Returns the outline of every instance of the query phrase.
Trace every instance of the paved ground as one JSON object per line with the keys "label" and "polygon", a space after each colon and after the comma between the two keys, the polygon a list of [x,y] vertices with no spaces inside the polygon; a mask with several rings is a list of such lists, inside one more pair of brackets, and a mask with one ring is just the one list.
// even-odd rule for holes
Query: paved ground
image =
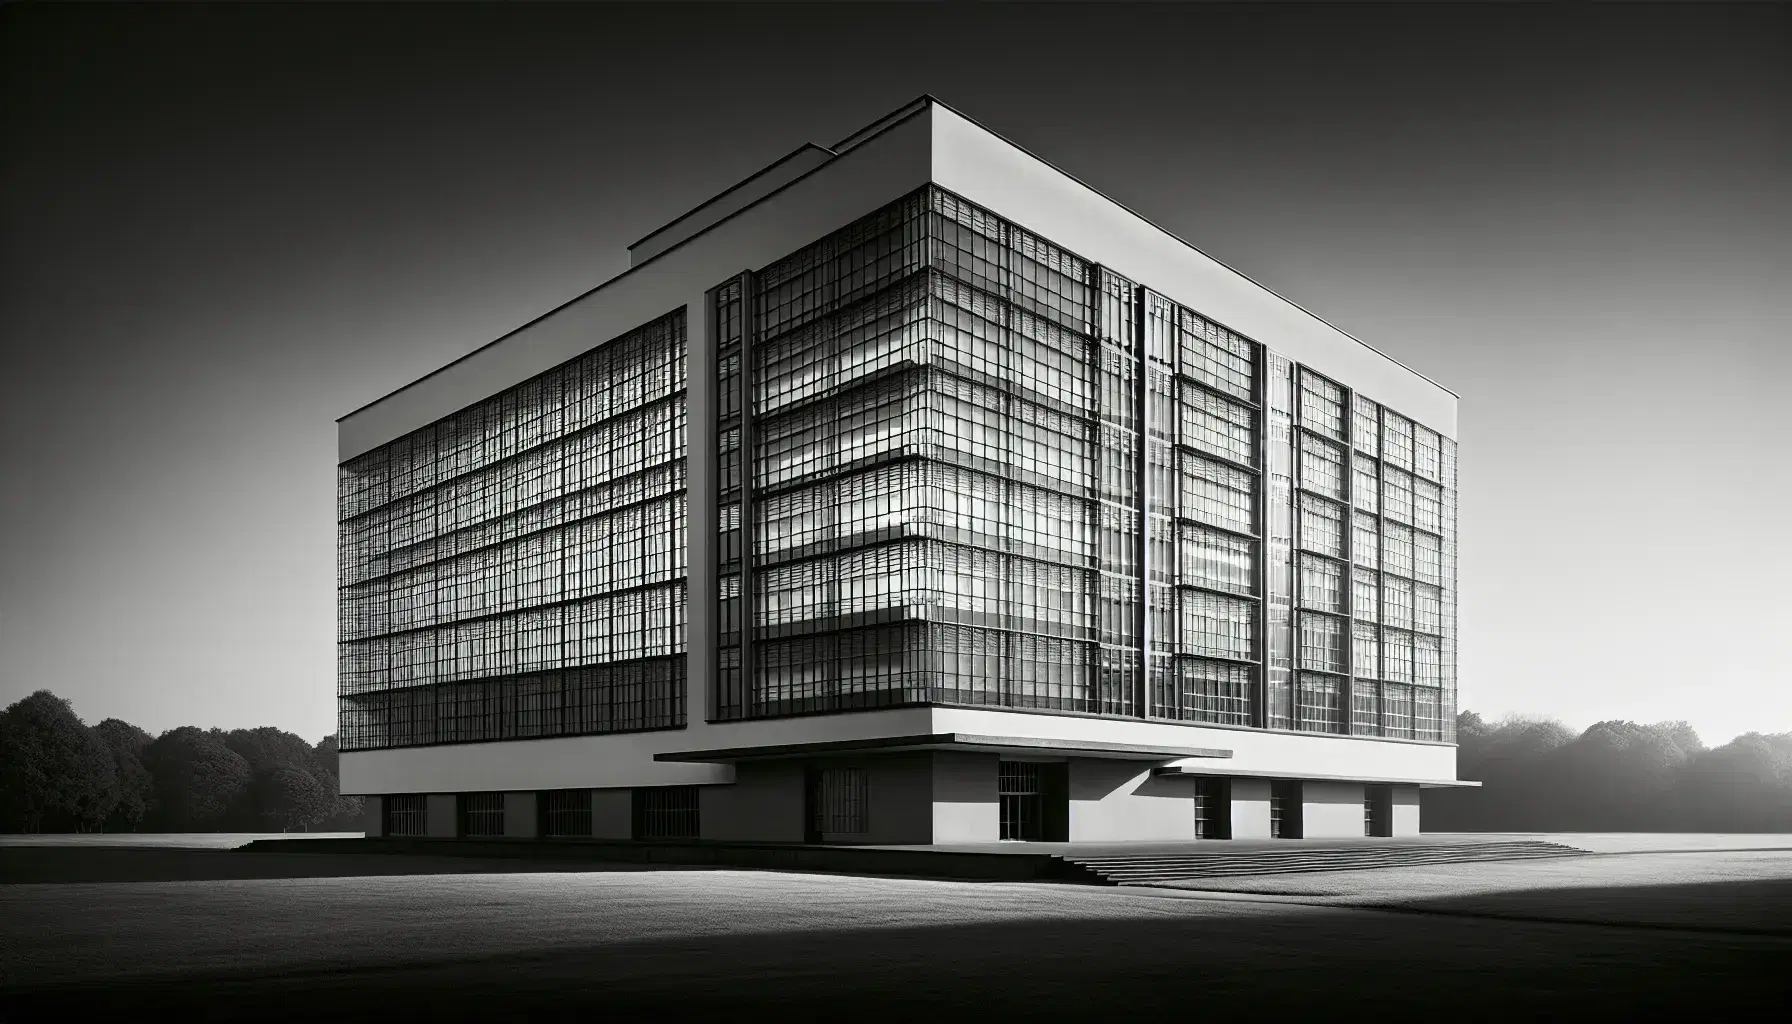
{"label": "paved ground", "polygon": [[222,833],[130,834],[31,835],[0,834],[0,849],[9,847],[52,848],[162,848],[231,849],[255,840],[268,839],[288,840],[362,838],[362,832],[339,832],[335,833]]}
{"label": "paved ground", "polygon": [[[1003,1016],[1028,1020],[1172,1019],[1230,1013],[1271,1020],[1312,1011],[1403,1019],[1641,1019],[1684,1008],[1706,1015],[1784,996],[1792,954],[1784,910],[1738,911],[1767,899],[1783,909],[1792,890],[1792,853],[1642,855],[1283,877],[1271,896],[1033,884],[947,882],[735,871],[594,870],[453,858],[231,853],[214,850],[70,850],[0,847],[0,931],[0,1019],[9,1023],[93,1012],[208,1019],[454,1019],[625,1015],[724,1020]],[[80,856],[108,858],[115,875],[135,857],[187,865],[170,879],[140,866],[135,881],[53,881],[93,876]],[[1563,924],[1509,918],[1599,904],[1598,923]],[[229,865],[252,863],[252,878],[218,874]]]}

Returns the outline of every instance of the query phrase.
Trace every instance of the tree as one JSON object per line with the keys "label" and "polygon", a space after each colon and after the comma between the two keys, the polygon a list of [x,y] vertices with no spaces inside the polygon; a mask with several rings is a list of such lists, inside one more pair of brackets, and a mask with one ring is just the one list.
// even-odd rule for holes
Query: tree
{"label": "tree", "polygon": [[158,827],[170,830],[214,830],[225,824],[231,811],[239,807],[250,785],[252,773],[248,761],[227,747],[219,736],[188,725],[164,733],[145,749],[144,764],[155,781]]}
{"label": "tree", "polygon": [[123,831],[134,831],[148,813],[154,801],[155,793],[154,781],[142,763],[143,753],[154,739],[145,731],[129,723],[114,718],[105,720],[93,727],[95,733],[111,752],[117,781],[117,800],[105,823],[107,828]]}
{"label": "tree", "polygon": [[364,797],[340,795],[339,748],[337,736],[332,734],[323,738],[313,749],[314,762],[317,767],[318,777],[335,799],[335,808],[323,825],[346,830],[358,830],[363,827],[362,816],[364,805]]}
{"label": "tree", "polygon": [[[311,793],[329,793],[333,802],[335,779],[319,777],[313,746],[297,735],[271,726],[251,729],[213,730],[213,734],[249,765],[252,782],[228,813],[228,827],[244,830],[303,828],[326,818],[333,807],[326,807],[321,814],[314,814],[309,803]],[[289,776],[294,772],[308,776],[310,781],[304,784]]]}
{"label": "tree", "polygon": [[325,788],[305,765],[283,764],[256,773],[253,789],[262,824],[282,831],[307,829],[328,819],[336,809],[336,797],[334,792]]}
{"label": "tree", "polygon": [[117,800],[117,780],[111,750],[77,717],[68,701],[41,689],[0,712],[0,816],[6,829],[36,832],[44,829],[82,831],[99,827]]}
{"label": "tree", "polygon": [[1727,744],[1695,754],[1678,774],[1679,801],[1687,827],[1717,831],[1792,832],[1792,733],[1772,734],[1748,733]]}
{"label": "tree", "polygon": [[1703,748],[1695,733],[1682,722],[1647,725],[1611,719],[1593,724],[1579,737],[1555,751],[1545,762],[1558,782],[1557,790],[1565,797],[1560,808],[1567,813],[1556,827],[1581,831],[1643,831],[1673,829],[1677,825],[1675,775],[1693,752]]}

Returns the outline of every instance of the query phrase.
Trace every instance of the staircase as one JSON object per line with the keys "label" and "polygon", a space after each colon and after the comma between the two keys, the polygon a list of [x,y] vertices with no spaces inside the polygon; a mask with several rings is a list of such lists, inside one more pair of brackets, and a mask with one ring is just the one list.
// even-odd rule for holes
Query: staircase
{"label": "staircase", "polygon": [[[1100,855],[1058,855],[1060,859],[1110,885],[1153,885],[1213,878],[1359,870],[1444,864],[1542,859],[1588,855],[1588,851],[1545,841],[1513,840],[1505,841],[1397,845],[1315,846],[1298,845],[1288,849],[1253,849],[1224,852],[1193,852],[1111,853]],[[1210,841],[1223,848],[1225,841]]]}

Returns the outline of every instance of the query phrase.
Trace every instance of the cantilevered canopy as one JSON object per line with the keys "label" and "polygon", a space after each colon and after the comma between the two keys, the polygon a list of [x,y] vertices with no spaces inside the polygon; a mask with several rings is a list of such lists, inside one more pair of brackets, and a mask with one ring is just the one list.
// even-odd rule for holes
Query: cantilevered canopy
{"label": "cantilevered canopy", "polygon": [[863,739],[701,750],[661,752],[655,755],[655,761],[670,762],[725,763],[825,755],[934,750],[948,750],[974,752],[1046,754],[1116,760],[1166,761],[1190,758],[1231,758],[1232,750],[1008,736],[990,736],[955,733],[937,733]]}
{"label": "cantilevered canopy", "polygon": [[1152,771],[1153,776],[1187,776],[1196,777],[1219,776],[1242,778],[1260,778],[1307,781],[1333,781],[1383,785],[1415,785],[1421,788],[1469,788],[1482,786],[1479,781],[1402,778],[1367,778],[1359,776],[1249,770],[1215,767],[1166,766],[1155,767]]}

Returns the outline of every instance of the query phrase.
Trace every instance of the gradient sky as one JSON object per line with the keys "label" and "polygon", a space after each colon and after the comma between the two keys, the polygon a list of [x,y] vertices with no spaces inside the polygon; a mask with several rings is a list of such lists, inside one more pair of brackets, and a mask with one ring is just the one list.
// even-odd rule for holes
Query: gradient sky
{"label": "gradient sky", "polygon": [[803,5],[788,7],[6,7],[0,22],[0,705],[47,686],[90,721],[119,716],[145,727],[278,725],[312,739],[334,730],[334,420],[622,271],[630,241],[807,140],[826,144],[927,91],[1462,395],[1461,705],[1484,714],[1539,713],[1582,727],[1600,719],[1686,719],[1712,744],[1744,731],[1792,731],[1792,472],[1792,9],[1782,6],[1537,7]]}

